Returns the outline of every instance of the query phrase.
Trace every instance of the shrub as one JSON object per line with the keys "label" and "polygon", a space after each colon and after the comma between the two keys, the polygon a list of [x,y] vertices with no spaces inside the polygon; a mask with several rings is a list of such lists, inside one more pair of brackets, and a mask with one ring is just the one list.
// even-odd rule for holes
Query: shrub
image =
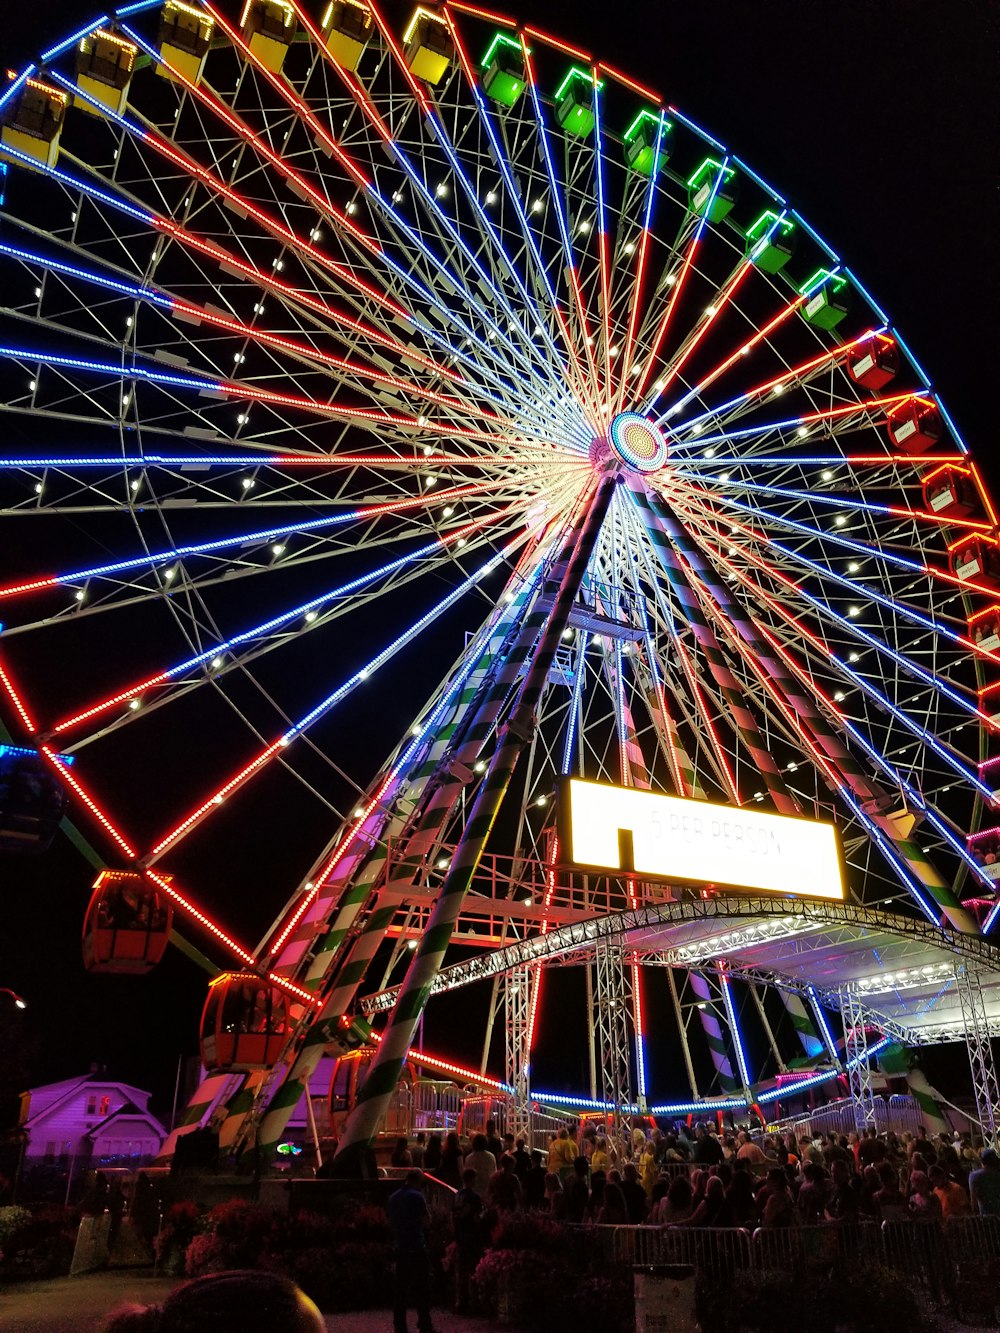
{"label": "shrub", "polygon": [[0,1251],[5,1250],[14,1236],[32,1220],[32,1213],[26,1208],[15,1205],[0,1207]]}
{"label": "shrub", "polygon": [[15,1206],[0,1208],[0,1252],[3,1262],[3,1272],[6,1277],[27,1278],[43,1278],[68,1273],[74,1249],[79,1216],[78,1211],[54,1204],[31,1209]]}

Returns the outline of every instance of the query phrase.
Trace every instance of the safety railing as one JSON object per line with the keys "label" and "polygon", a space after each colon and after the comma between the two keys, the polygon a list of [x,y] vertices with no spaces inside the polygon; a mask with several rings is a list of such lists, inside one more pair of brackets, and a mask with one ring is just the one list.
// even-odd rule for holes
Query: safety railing
{"label": "safety railing", "polygon": [[743,1228],[700,1228],[585,1224],[569,1227],[591,1259],[605,1265],[689,1264],[702,1273],[719,1278],[741,1270],[802,1272],[811,1268],[825,1269],[835,1265],[882,1264],[902,1272],[936,1299],[950,1298],[962,1273],[1000,1263],[1000,1217],[972,1216],[944,1221],[907,1220],[888,1222],[826,1223],[757,1229],[753,1233]]}

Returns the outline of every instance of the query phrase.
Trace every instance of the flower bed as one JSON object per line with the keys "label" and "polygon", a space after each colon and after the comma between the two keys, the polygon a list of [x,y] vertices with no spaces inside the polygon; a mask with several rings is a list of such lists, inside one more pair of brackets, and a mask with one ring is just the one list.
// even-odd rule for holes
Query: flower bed
{"label": "flower bed", "polygon": [[29,1208],[13,1205],[0,1208],[0,1276],[5,1281],[45,1278],[68,1274],[79,1221],[79,1211],[54,1204],[44,1204]]}

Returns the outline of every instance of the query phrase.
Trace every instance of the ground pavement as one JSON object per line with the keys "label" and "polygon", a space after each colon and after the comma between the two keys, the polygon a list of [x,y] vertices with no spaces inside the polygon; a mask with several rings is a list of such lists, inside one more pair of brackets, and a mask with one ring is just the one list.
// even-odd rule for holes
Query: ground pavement
{"label": "ground pavement", "polygon": [[[0,1291],[0,1329],[7,1333],[92,1333],[106,1314],[122,1302],[155,1303],[161,1301],[178,1282],[177,1278],[153,1278],[149,1273],[130,1270],[113,1270],[74,1277],[14,1285]],[[326,1327],[333,1333],[391,1333],[392,1320],[390,1311],[365,1311],[326,1316]],[[440,1333],[489,1333],[490,1321],[462,1317],[445,1310],[434,1310],[435,1324]],[[415,1328],[416,1316],[411,1311],[410,1326]]]}

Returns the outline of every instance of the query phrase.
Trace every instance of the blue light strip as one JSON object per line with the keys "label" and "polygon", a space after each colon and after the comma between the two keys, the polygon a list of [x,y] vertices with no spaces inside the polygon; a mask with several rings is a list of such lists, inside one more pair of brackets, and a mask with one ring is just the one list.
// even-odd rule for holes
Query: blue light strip
{"label": "blue light strip", "polygon": [[589,638],[587,631],[579,630],[578,634],[577,663],[564,742],[561,770],[562,775],[570,775],[573,770],[573,748],[579,717],[580,702],[584,675],[586,668],[586,654]]}
{"label": "blue light strip", "polygon": [[435,621],[468,591],[495,570],[512,553],[521,537],[496,554],[449,593],[428,612],[397,637],[366,664],[285,732],[279,740],[282,745],[288,744],[326,714],[383,665],[401,648],[405,646],[424,629]]}
{"label": "blue light strip", "polygon": [[793,209],[792,214],[797,221],[835,264],[840,265],[842,260],[829,245],[801,215],[797,211]]}
{"label": "blue light strip", "polygon": [[[729,156],[724,156],[719,166],[713,186],[703,212],[699,217],[698,222],[689,244],[689,254],[700,244],[702,236],[708,224],[708,217],[717,194],[725,180],[729,161]],[[654,390],[639,410],[643,415],[649,415],[663,390]],[[677,298],[677,286],[670,288],[668,310]]]}
{"label": "blue light strip", "polygon": [[731,990],[730,978],[724,973],[720,971],[718,978],[729,1023],[731,1035],[737,1059],[737,1063],[743,1086],[749,1089],[751,1081],[749,1077],[742,1037],[739,1027]]}
{"label": "blue light strip", "polygon": [[89,198],[94,199],[151,227],[155,226],[155,215],[135,207],[53,166],[47,166],[35,158],[29,156],[10,146],[5,144],[3,150],[5,156],[12,158],[26,165],[35,171],[48,176],[71,189],[79,192]]}
{"label": "blue light strip", "polygon": [[[495,359],[495,353],[488,343],[479,337],[471,326],[455,317],[454,310],[447,306],[381,249],[378,255],[402,281],[442,315],[448,323],[457,325],[463,334],[489,356]],[[154,147],[157,139],[122,115],[115,113],[61,76],[53,75],[56,80],[72,92],[92,104],[106,118],[115,121],[125,131],[140,141]],[[504,393],[517,395],[515,388],[495,373],[487,370],[481,362],[474,361],[422,321],[415,325],[429,335],[450,354],[480,374],[488,376]],[[122,29],[134,43],[153,58],[158,58],[158,52],[137,33],[125,24]],[[416,244],[421,245],[420,238],[399,219],[399,224]],[[298,242],[276,234],[274,238],[283,244],[290,245]],[[156,218],[151,214],[148,219],[149,224],[155,226]],[[280,228],[283,224],[275,222],[274,226]],[[456,276],[452,280],[461,287]],[[496,329],[502,338],[503,330]]]}
{"label": "blue light strip", "polygon": [[[482,122],[487,132],[493,151],[492,155],[507,188],[508,199],[519,219],[522,236],[533,257],[536,272],[543,284],[554,310],[560,306],[541,255],[533,232],[521,202],[521,192],[513,177],[508,159],[499,139],[484,98],[479,88],[473,83],[470,87],[479,110]],[[591,434],[593,428],[588,425],[583,404],[574,400],[574,405],[581,414],[585,426]],[[567,352],[571,354],[573,349],[567,348]]]}
{"label": "blue light strip", "polygon": [[[884,406],[873,408],[863,402],[858,402],[851,413],[844,412],[839,418],[814,417],[807,423],[804,418],[811,414],[745,428],[716,435],[695,435],[683,440],[672,440],[671,448],[672,452],[679,449],[700,448],[706,445],[731,442],[739,439],[762,436],[770,432],[796,428],[804,424],[812,428],[824,428],[835,422],[840,429],[857,414],[871,414],[875,412],[884,417],[887,411]],[[717,415],[714,410],[675,426],[673,430],[688,429],[706,416]],[[925,388],[912,391],[914,399],[929,393]]]}
{"label": "blue light strip", "polygon": [[[375,506],[375,511],[360,509],[343,514],[246,532],[222,539],[164,549],[119,561],[51,576],[61,585],[73,583],[144,567],[154,567],[159,564],[193,555],[205,555],[237,545],[271,541],[276,538],[341,526],[358,520],[380,517]],[[442,545],[436,539],[432,547]],[[442,493],[443,498],[447,498],[447,493]]]}
{"label": "blue light strip", "polygon": [[41,62],[47,62],[72,47],[83,38],[89,35],[108,21],[109,15],[103,14],[87,26],[80,29],[72,35],[42,54],[40,58]]}
{"label": "blue light strip", "polygon": [[889,323],[889,317],[878,304],[854,272],[849,268],[845,267],[843,271],[851,283],[860,293],[878,315],[885,325]]}
{"label": "blue light strip", "polygon": [[812,985],[807,985],[806,992],[816,1023],[820,1030],[824,1043],[829,1054],[836,1063],[840,1064],[840,1057],[837,1046],[830,1029],[822,1006]]}
{"label": "blue light strip", "polygon": [[[595,168],[597,191],[597,222],[599,253],[599,265],[601,269],[609,268],[611,261],[606,226],[606,212],[604,170],[604,155],[602,146],[601,93],[600,81],[592,75],[592,102],[594,118]],[[614,397],[610,351],[610,341],[605,340],[606,394],[605,417],[610,422]],[[608,339],[610,339],[610,314],[602,319],[602,326],[608,329]],[[611,274],[608,270],[607,279],[609,301],[611,286]],[[656,174],[656,159],[654,159],[653,178]],[[644,1095],[644,1088],[640,1085],[640,1095]]]}
{"label": "blue light strip", "polygon": [[[7,757],[29,757],[40,758],[38,750],[12,745],[0,742],[0,758]],[[72,766],[76,758],[71,755],[56,754],[51,757],[66,767]]]}
{"label": "blue light strip", "polygon": [[716,149],[723,153],[727,152],[725,146],[693,121],[671,104],[668,108],[669,112],[706,142]]}
{"label": "blue light strip", "polygon": [[116,17],[122,19],[135,13],[144,11],[153,8],[158,8],[161,4],[161,0],[139,0],[139,2],[119,9],[115,11]]}
{"label": "blue light strip", "polygon": [[[834,657],[837,667],[862,690],[873,697],[924,743],[928,745],[953,769],[985,796],[991,795],[991,788],[965,767],[923,727],[911,719],[864,677],[854,671],[838,657]],[[798,594],[823,615],[831,617],[853,634],[866,640],[879,651],[884,651],[916,674],[923,672],[906,659],[898,656],[885,644],[860,630],[854,622],[847,619],[797,585]],[[822,575],[844,583],[856,590],[858,586],[811,561],[781,544],[765,534],[761,534],[772,548],[804,564]],[[929,673],[922,673],[932,687],[951,697],[952,693]],[[967,711],[979,717],[978,710],[960,698],[956,701]],[[871,593],[873,600],[877,600],[879,595]]]}
{"label": "blue light strip", "polygon": [[0,357],[65,367],[107,375],[119,379],[123,377],[172,386],[199,390],[212,389],[225,390],[222,382],[211,378],[197,379],[147,369],[136,365],[124,366],[57,355],[43,351],[5,346],[0,346]]}
{"label": "blue light strip", "polygon": [[[0,110],[9,102],[14,99],[27,80],[37,72],[37,66],[30,63],[0,96]],[[27,163],[34,163],[35,159],[17,153],[4,144],[4,152],[23,159]]]}
{"label": "blue light strip", "polygon": [[36,264],[48,270],[68,276],[75,277],[138,300],[148,301],[161,307],[172,310],[175,305],[175,301],[150,288],[126,282],[53,259],[25,249],[0,242],[0,254],[23,262]]}
{"label": "blue light strip", "polygon": [[742,160],[734,154],[732,159],[740,171],[756,182],[763,190],[771,196],[773,200],[783,208],[787,208],[787,200],[772,186],[765,181]]}

